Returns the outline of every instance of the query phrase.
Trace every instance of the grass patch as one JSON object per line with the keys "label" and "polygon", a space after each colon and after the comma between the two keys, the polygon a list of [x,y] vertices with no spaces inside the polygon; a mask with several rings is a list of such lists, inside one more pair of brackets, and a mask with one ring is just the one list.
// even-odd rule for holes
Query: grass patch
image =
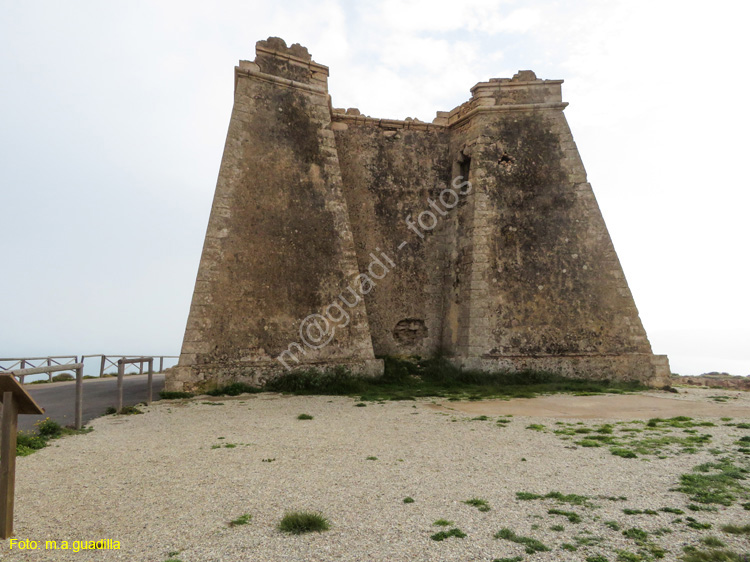
{"label": "grass patch", "polygon": [[572,523],[576,524],[582,521],[581,517],[577,513],[573,512],[556,509],[550,509],[547,514],[554,515],[560,515],[564,516]]}
{"label": "grass patch", "polygon": [[[716,426],[712,421],[696,421],[684,416],[667,419],[653,418],[647,422],[635,421],[586,427],[581,423],[568,423],[556,422],[560,427],[553,432],[562,439],[567,440],[578,437],[575,444],[585,448],[597,448],[608,445],[612,454],[625,458],[636,458],[642,455],[653,455],[663,459],[672,454],[695,453],[702,447],[712,441],[712,435],[699,433],[694,427],[705,427]],[[682,433],[674,434],[675,428],[682,428]]]}
{"label": "grass patch", "polygon": [[57,422],[49,418],[46,418],[35,423],[36,431],[18,431],[16,438],[16,456],[27,456],[47,446],[49,441],[60,438],[64,436],[83,434],[93,431],[92,427],[79,430],[63,427]]}
{"label": "grass patch", "polygon": [[574,537],[575,543],[576,541],[577,546],[590,546],[597,545],[605,541],[602,537],[590,536],[579,536]]}
{"label": "grass patch", "polygon": [[726,525],[721,527],[721,530],[726,533],[737,535],[750,535],[750,524],[742,526],[732,525]]}
{"label": "grass patch", "polygon": [[298,420],[311,420],[315,418],[311,415],[303,413],[304,414],[299,414],[297,417]]}
{"label": "grass patch", "polygon": [[492,562],[520,562],[524,559],[523,558],[522,556],[518,556],[514,557],[495,558]]}
{"label": "grass patch", "polygon": [[550,548],[545,545],[540,541],[534,538],[517,535],[511,530],[504,527],[493,536],[497,539],[502,539],[524,545],[527,554],[532,554],[538,552],[545,552],[550,551]]}
{"label": "grass patch", "polygon": [[233,520],[228,523],[229,527],[233,527],[245,525],[249,524],[253,516],[249,514],[243,514],[243,515]]}
{"label": "grass patch", "polygon": [[[529,370],[516,372],[499,371],[491,373],[459,369],[444,358],[412,359],[384,357],[384,374],[378,377],[359,377],[340,367],[330,371],[304,370],[290,372],[270,380],[260,389],[250,387],[252,392],[267,391],[306,395],[338,395],[361,396],[362,401],[373,401],[411,399],[427,396],[475,400],[500,397],[515,398],[525,397],[530,398],[540,394],[585,392],[604,393],[622,393],[627,391],[644,390],[642,386],[631,383],[569,379],[550,372]],[[224,391],[226,386],[213,391]]]}
{"label": "grass patch", "polygon": [[586,558],[586,562],[610,562],[607,558],[602,555],[593,555],[595,556],[590,556]]}
{"label": "grass patch", "polygon": [[406,497],[403,499],[403,503],[406,504],[410,504],[415,502],[415,500],[411,497]]}
{"label": "grass patch", "polygon": [[445,519],[440,519],[436,520],[433,524],[433,525],[438,526],[449,526],[453,525],[453,522]]}
{"label": "grass patch", "polygon": [[329,530],[330,526],[329,522],[322,514],[315,512],[309,512],[303,511],[301,512],[289,512],[285,514],[278,526],[280,531],[291,534],[302,534],[312,532],[320,532]]}
{"label": "grass patch", "polygon": [[159,394],[161,399],[167,400],[174,399],[185,399],[194,397],[194,394],[189,392],[175,391],[170,391],[162,390]]}
{"label": "grass patch", "polygon": [[619,523],[615,521],[606,521],[605,520],[604,525],[611,529],[615,531],[620,531],[621,527]]}
{"label": "grass patch", "polygon": [[374,456],[370,456],[366,457],[366,460],[370,461],[374,461],[378,460],[378,457]]}
{"label": "grass patch", "polygon": [[708,551],[699,550],[693,547],[685,547],[685,554],[679,559],[683,562],[746,562],[748,558],[746,555],[742,555],[732,551],[726,550],[716,550],[716,549]]}
{"label": "grass patch", "polygon": [[680,475],[680,484],[675,490],[688,495],[691,500],[703,504],[715,504],[730,506],[739,497],[748,497],[748,490],[741,482],[747,479],[748,470],[734,465],[730,459],[726,458],[714,462],[704,463],[693,468],[692,473]]}
{"label": "grass patch", "polygon": [[486,500],[479,498],[471,498],[473,499],[466,500],[462,503],[476,507],[480,512],[485,512],[490,511],[491,508]]}
{"label": "grass patch", "polygon": [[716,548],[723,547],[727,545],[717,537],[710,536],[708,537],[704,537],[700,539],[700,542],[706,546]]}
{"label": "grass patch", "polygon": [[624,458],[636,458],[637,454],[634,452],[632,450],[620,447],[612,447],[610,450],[611,454],[617,456]]}
{"label": "grass patch", "polygon": [[441,531],[432,535],[430,538],[435,541],[441,541],[451,537],[460,538],[465,538],[467,535],[457,528],[454,528],[447,531]]}
{"label": "grass patch", "polygon": [[119,415],[137,415],[142,414],[144,413],[140,409],[135,406],[123,406],[123,407],[119,413]]}
{"label": "grass patch", "polygon": [[526,501],[540,499],[553,499],[560,503],[567,503],[573,505],[579,505],[584,506],[588,505],[589,497],[575,494],[563,494],[557,491],[552,491],[544,495],[542,495],[526,492],[516,492],[516,499]]}
{"label": "grass patch", "polygon": [[698,522],[695,518],[691,517],[686,517],[685,519],[687,522],[687,526],[694,529],[699,530],[706,530],[712,528],[712,524],[708,523],[702,523]]}
{"label": "grass patch", "polygon": [[542,424],[531,424],[526,427],[526,429],[537,431],[544,431],[547,427]]}
{"label": "grass patch", "polygon": [[621,550],[617,550],[617,562],[644,562],[646,559],[640,555],[627,551]]}
{"label": "grass patch", "polygon": [[240,382],[236,382],[226,385],[208,389],[204,393],[211,396],[237,396],[246,393],[250,394],[262,392],[262,388],[252,386],[248,384]]}
{"label": "grass patch", "polygon": [[550,527],[550,530],[558,532],[561,532],[565,530],[564,526],[560,525],[554,525]]}
{"label": "grass patch", "polygon": [[648,533],[638,528],[631,528],[622,532],[623,536],[627,538],[632,539],[638,541],[645,541],[648,537]]}

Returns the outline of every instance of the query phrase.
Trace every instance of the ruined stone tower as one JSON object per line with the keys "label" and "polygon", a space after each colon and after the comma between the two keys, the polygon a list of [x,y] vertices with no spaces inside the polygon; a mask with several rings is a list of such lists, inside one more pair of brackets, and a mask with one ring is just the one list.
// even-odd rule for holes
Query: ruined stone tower
{"label": "ruined stone tower", "polygon": [[638,380],[656,386],[668,383],[668,358],[653,353],[563,113],[560,80],[539,80],[531,70],[474,85],[471,100],[430,122],[370,118],[353,109],[332,109],[327,88],[328,68],[311,60],[306,48],[273,37],[257,43],[255,62],[241,61],[235,72],[235,100],[179,364],[166,378],[169,390],[191,389],[238,380],[255,383],[293,368],[328,368],[343,365],[355,373],[376,374],[383,371],[377,356],[390,354],[426,356],[440,352],[465,369],[544,369],[570,376]]}

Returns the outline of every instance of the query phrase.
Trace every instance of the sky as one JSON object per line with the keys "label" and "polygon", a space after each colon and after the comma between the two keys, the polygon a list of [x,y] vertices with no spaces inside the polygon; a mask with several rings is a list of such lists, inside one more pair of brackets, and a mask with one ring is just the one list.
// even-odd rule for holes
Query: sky
{"label": "sky", "polygon": [[366,115],[399,119],[414,117],[427,121],[469,99],[472,85],[529,68],[544,79],[564,79],[565,112],[655,353],[669,355],[673,372],[693,375],[711,371],[750,375],[749,188],[746,172],[749,150],[750,113],[738,105],[750,91],[748,69],[750,5],[735,1],[592,0],[588,1],[422,0],[241,2],[240,1],[0,1],[0,357],[60,354],[179,354],[233,101],[233,70],[239,59],[253,60],[255,42],[273,35],[308,47],[315,61],[330,67],[329,88],[335,107],[357,107]]}

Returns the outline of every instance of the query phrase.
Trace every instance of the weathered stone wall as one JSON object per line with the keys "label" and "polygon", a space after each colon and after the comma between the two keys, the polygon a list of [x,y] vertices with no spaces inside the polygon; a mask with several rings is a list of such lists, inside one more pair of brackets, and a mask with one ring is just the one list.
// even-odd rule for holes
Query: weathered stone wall
{"label": "weathered stone wall", "polygon": [[[465,369],[544,369],[568,376],[636,380],[656,386],[668,385],[669,367],[666,357],[653,354],[566,121],[559,80],[538,80],[532,71],[521,71],[511,79],[495,79],[473,86],[470,100],[449,112],[439,112],[433,123],[379,119],[331,108],[327,90],[328,69],[312,61],[306,49],[274,38],[257,43],[255,63],[241,62],[236,71],[235,103],[179,366],[167,376],[167,389],[191,388],[237,380],[259,383],[291,366],[329,368],[339,365],[373,375],[383,369],[374,354],[431,355],[441,351]],[[321,345],[309,345],[302,338],[314,313],[330,335]],[[451,204],[439,203],[448,188]]]}
{"label": "weathered stone wall", "polygon": [[364,303],[358,303],[349,312],[352,321],[336,330],[334,339],[317,350],[300,342],[300,322],[335,302],[346,281],[353,280],[359,273],[340,176],[326,88],[327,68],[312,62],[305,49],[297,46],[288,49],[281,41],[259,42],[256,63],[242,62],[236,72],[235,100],[180,361],[169,387],[177,388],[244,377],[256,382],[279,371],[283,366],[275,359],[292,345],[287,361],[290,365],[344,364],[358,371],[376,369]]}
{"label": "weathered stone wall", "polygon": [[406,122],[372,122],[352,114],[346,115],[334,111],[334,128],[348,209],[354,235],[360,271],[366,272],[374,257],[385,251],[395,264],[365,297],[371,335],[376,355],[433,355],[440,349],[443,311],[443,279],[446,260],[445,237],[446,222],[439,220],[436,227],[427,231],[409,229],[405,220],[409,216],[416,223],[419,214],[430,209],[428,199],[437,200],[441,190],[448,186],[451,180],[448,153],[449,133],[444,127]]}

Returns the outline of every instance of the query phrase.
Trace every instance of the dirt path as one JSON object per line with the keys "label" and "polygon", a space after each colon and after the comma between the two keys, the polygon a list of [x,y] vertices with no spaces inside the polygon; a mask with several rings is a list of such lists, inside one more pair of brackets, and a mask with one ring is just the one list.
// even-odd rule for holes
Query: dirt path
{"label": "dirt path", "polygon": [[706,399],[706,393],[697,394],[690,389],[676,394],[663,393],[655,394],[584,396],[561,395],[545,396],[529,399],[492,400],[465,402],[445,402],[427,406],[433,409],[444,411],[453,411],[479,415],[505,415],[558,418],[633,420],[659,417],[666,418],[678,416],[705,417],[750,417],[750,393],[732,391],[716,390],[714,395],[729,397],[725,402],[717,402]]}

